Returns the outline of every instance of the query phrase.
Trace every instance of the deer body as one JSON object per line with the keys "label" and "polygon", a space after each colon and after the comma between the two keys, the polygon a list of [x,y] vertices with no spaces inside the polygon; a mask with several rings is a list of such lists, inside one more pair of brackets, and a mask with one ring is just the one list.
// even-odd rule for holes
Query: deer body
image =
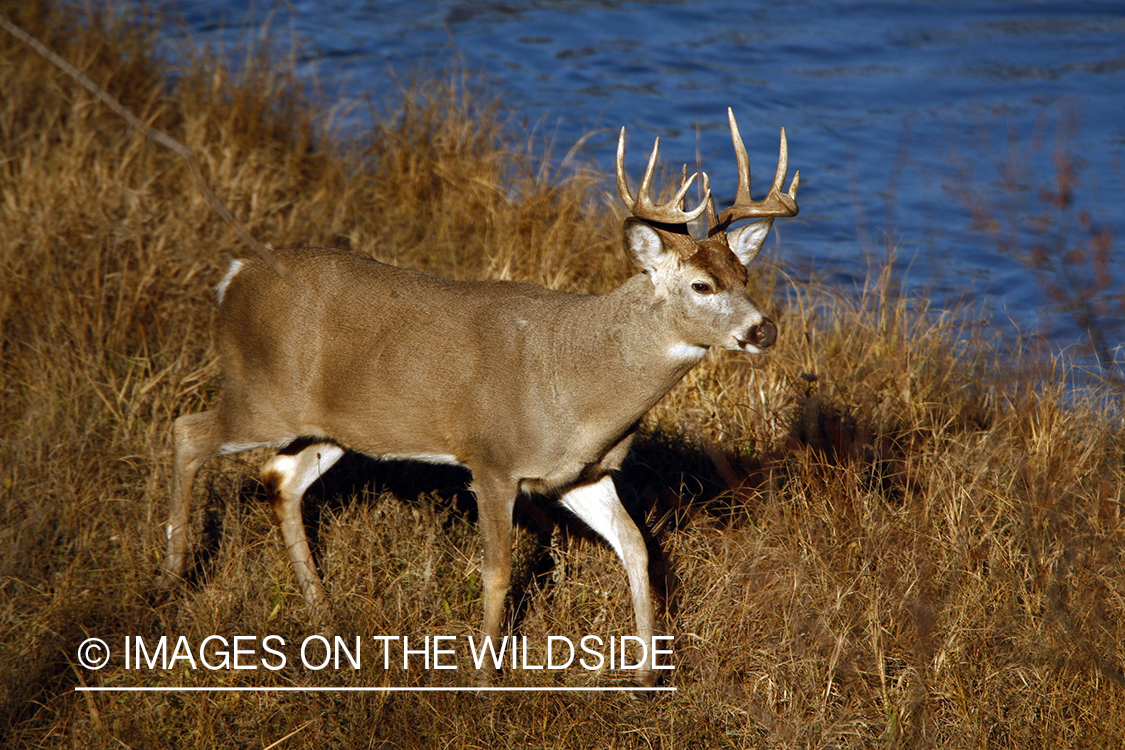
{"label": "deer body", "polygon": [[666,330],[665,307],[655,304],[642,274],[608,295],[565,294],[524,283],[451,281],[387,265],[343,250],[308,249],[280,253],[291,276],[283,280],[261,261],[247,261],[224,292],[220,324],[220,349],[227,380],[220,409],[223,444],[283,445],[301,438],[323,437],[362,454],[460,463],[471,468],[499,467],[524,491],[551,492],[572,483],[601,460],[707,350],[699,347],[689,358],[678,355]]}
{"label": "deer body", "polygon": [[[348,449],[373,456],[460,464],[470,469],[483,540],[484,634],[498,639],[510,572],[512,511],[519,493],[557,499],[610,543],[626,566],[639,636],[650,645],[655,625],[643,537],[620,503],[609,473],[620,466],[640,418],[703,358],[709,346],[756,352],[773,344],[775,329],[746,292],[746,264],[760,250],[774,216],[701,242],[668,228],[667,213],[650,218],[635,208],[624,226],[624,247],[642,271],[608,294],[582,295],[548,290],[529,283],[453,281],[391,266],[346,251],[301,248],[278,255],[289,274],[284,279],[262,261],[237,261],[220,288],[219,349],[226,380],[218,407],[176,419],[174,480],[163,578],[166,583],[182,575],[189,552],[188,531],[191,485],[200,466],[211,457],[263,446],[279,448],[262,473],[302,594],[317,611],[327,610],[327,596],[314,566],[301,516],[303,492]],[[649,685],[655,680],[650,657],[638,678]],[[646,196],[656,150],[638,199]]]}

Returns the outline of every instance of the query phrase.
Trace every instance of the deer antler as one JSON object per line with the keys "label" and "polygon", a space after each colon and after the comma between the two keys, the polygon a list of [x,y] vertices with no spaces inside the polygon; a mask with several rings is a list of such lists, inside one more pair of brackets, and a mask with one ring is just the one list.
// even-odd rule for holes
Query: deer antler
{"label": "deer antler", "polygon": [[726,228],[731,222],[747,218],[795,216],[798,212],[796,198],[799,182],[799,171],[796,172],[787,193],[781,192],[788,165],[787,139],[784,128],[781,129],[779,161],[773,183],[767,196],[761,201],[753,201],[750,197],[750,176],[749,159],[732,110],[728,108],[730,127],[738,165],[739,181],[735,203],[716,216],[710,193],[706,199],[710,236]]}
{"label": "deer antler", "polygon": [[679,190],[669,202],[663,205],[655,205],[649,195],[659,147],[659,138],[657,138],[635,200],[628,189],[624,166],[625,128],[623,127],[620,135],[617,153],[616,172],[618,189],[622,200],[633,215],[643,220],[665,224],[687,224],[702,215],[710,203],[710,195],[707,189],[707,177],[704,172],[705,197],[697,208],[689,212],[685,210],[685,197],[698,172],[687,179],[685,166]]}

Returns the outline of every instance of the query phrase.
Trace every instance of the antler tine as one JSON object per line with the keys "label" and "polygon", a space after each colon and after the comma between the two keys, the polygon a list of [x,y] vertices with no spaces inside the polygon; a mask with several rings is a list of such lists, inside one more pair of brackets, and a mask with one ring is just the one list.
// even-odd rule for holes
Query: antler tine
{"label": "antler tine", "polygon": [[707,174],[703,172],[703,179],[706,209],[708,225],[711,229],[719,225],[715,210],[713,196],[710,191],[709,186],[709,179]]}
{"label": "antler tine", "polygon": [[654,141],[654,145],[646,166],[646,169],[640,186],[638,190],[638,201],[647,196],[650,196],[650,189],[658,155],[659,141],[659,136]]}
{"label": "antler tine", "polygon": [[771,193],[779,191],[782,189],[784,179],[787,173],[788,161],[787,139],[784,127],[781,128],[779,155],[778,165],[771,189]]}
{"label": "antler tine", "polygon": [[748,204],[752,202],[749,189],[750,181],[750,175],[749,158],[739,131],[732,108],[728,107],[728,118],[730,125],[733,146],[735,151],[739,178],[735,205]]}
{"label": "antler tine", "polygon": [[616,173],[619,193],[623,202],[635,217],[647,221],[665,224],[685,224],[699,217],[706,209],[709,196],[705,174],[705,198],[695,210],[687,211],[685,207],[686,195],[698,173],[686,178],[686,164],[677,194],[667,203],[662,205],[655,205],[651,198],[650,191],[658,154],[659,138],[655,141],[636,199],[629,192],[624,166],[625,128],[622,128],[618,143]]}
{"label": "antler tine", "polygon": [[622,127],[619,138],[616,159],[616,177],[619,194],[623,202],[632,212],[635,202],[628,189],[624,168],[625,132],[625,128]]}
{"label": "antler tine", "polygon": [[768,195],[761,201],[753,201],[750,196],[750,177],[749,158],[739,132],[732,109],[728,107],[728,116],[738,169],[739,179],[735,203],[709,222],[711,226],[710,232],[714,233],[734,221],[747,218],[792,216],[798,213],[796,198],[799,181],[799,170],[795,175],[787,193],[782,191],[788,165],[787,138],[783,127],[781,131],[778,166]]}
{"label": "antler tine", "polygon": [[[788,160],[787,139],[784,127],[782,126],[780,140],[781,142],[778,167],[770,193],[776,193],[780,194],[788,165]],[[800,173],[798,169],[795,173],[794,178],[787,193],[788,197],[795,202],[797,190],[799,183]]]}

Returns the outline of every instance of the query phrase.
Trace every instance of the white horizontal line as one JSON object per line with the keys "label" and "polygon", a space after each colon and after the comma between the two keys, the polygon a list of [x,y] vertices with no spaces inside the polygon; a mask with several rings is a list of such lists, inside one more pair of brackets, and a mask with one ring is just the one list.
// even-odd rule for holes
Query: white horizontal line
{"label": "white horizontal line", "polygon": [[439,687],[411,687],[397,686],[375,687],[302,687],[294,686],[204,687],[177,686],[161,687],[102,687],[74,687],[76,692],[620,692],[637,691],[660,692],[675,692],[677,687],[481,687],[461,686]]}

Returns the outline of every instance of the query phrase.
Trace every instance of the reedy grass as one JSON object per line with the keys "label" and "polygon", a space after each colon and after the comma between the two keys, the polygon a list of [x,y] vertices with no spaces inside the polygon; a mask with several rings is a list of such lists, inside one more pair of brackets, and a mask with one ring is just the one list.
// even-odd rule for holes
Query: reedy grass
{"label": "reedy grass", "polygon": [[[74,649],[89,634],[107,639],[277,633],[294,643],[310,633],[303,604],[261,498],[254,456],[214,461],[196,482],[198,567],[193,582],[163,598],[151,592],[151,575],[161,558],[171,419],[210,404],[217,388],[211,291],[230,259],[248,253],[193,189],[182,162],[146,142],[37,56],[3,38],[0,43],[0,319],[0,482],[0,734],[14,747],[265,747],[291,733],[284,746],[817,747],[1114,747],[1125,735],[1124,441],[1118,392],[1070,393],[1058,371],[1028,379],[1025,366],[954,316],[930,312],[898,294],[888,270],[858,299],[842,297],[812,280],[785,278],[760,260],[755,292],[780,326],[779,342],[761,362],[716,352],[653,411],[620,480],[626,504],[651,529],[654,578],[676,646],[675,695],[640,702],[598,695],[93,695],[72,692],[75,685],[465,684],[466,673],[392,669],[256,672],[81,670]],[[265,53],[235,73],[207,57],[188,63],[171,83],[153,59],[151,32],[144,27],[108,27],[51,4],[0,2],[2,12],[86,70],[144,120],[171,133],[195,152],[213,188],[256,236],[277,246],[333,244],[446,276],[518,278],[578,291],[605,291],[629,274],[600,176],[580,169],[550,177],[503,121],[502,109],[461,82],[422,79],[397,91],[365,143],[335,139],[310,100]],[[474,634],[479,618],[478,543],[472,502],[458,473],[352,461],[309,495],[308,512],[328,589],[350,634]],[[553,530],[522,519],[516,540],[518,632],[539,643],[548,635],[623,634],[632,630],[625,585],[614,554],[577,523],[553,512]],[[513,671],[502,684],[590,684],[591,674]]]}

